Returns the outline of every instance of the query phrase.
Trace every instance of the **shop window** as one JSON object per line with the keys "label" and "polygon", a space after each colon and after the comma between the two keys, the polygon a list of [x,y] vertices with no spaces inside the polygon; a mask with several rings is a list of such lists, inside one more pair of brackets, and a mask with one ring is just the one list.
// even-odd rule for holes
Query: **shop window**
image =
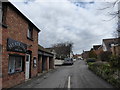
{"label": "shop window", "polygon": [[11,55],[10,57],[9,55],[9,64],[8,73],[10,74],[23,71],[23,59],[25,59],[21,56],[15,56]]}
{"label": "shop window", "polygon": [[27,35],[27,38],[33,40],[33,28],[31,24],[29,24]]}

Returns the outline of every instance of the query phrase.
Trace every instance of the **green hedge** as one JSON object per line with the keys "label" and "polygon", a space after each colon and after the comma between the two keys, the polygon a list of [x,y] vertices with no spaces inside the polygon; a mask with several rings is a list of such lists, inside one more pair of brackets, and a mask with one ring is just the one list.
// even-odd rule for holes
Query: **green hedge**
{"label": "green hedge", "polygon": [[96,73],[96,74],[104,79],[110,83],[114,86],[118,88],[120,88],[120,78],[118,74],[120,73],[118,72],[119,70],[115,68],[116,69],[112,68],[111,67],[109,63],[98,62],[94,62],[96,63],[88,63],[89,69]]}

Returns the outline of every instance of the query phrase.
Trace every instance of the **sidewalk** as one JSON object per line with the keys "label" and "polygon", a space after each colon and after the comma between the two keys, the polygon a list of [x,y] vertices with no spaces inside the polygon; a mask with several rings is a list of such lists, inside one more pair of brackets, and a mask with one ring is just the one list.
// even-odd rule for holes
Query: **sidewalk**
{"label": "sidewalk", "polygon": [[31,88],[33,85],[34,87],[33,83],[36,84],[36,81],[41,79],[41,81],[44,79],[46,79],[46,76],[47,74],[55,72],[59,67],[55,67],[55,69],[52,69],[48,71],[44,71],[43,73],[39,73],[36,77],[31,78],[23,83],[18,85],[11,88],[9,89],[11,90],[17,88],[25,88],[26,85],[28,87],[26,88]]}

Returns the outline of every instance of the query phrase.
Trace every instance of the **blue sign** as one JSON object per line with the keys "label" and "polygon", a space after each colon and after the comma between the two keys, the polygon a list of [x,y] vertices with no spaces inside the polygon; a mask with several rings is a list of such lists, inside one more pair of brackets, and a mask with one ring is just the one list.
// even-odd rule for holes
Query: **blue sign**
{"label": "blue sign", "polygon": [[8,38],[7,41],[7,49],[8,51],[12,51],[17,52],[26,53],[27,49],[27,45],[21,42]]}

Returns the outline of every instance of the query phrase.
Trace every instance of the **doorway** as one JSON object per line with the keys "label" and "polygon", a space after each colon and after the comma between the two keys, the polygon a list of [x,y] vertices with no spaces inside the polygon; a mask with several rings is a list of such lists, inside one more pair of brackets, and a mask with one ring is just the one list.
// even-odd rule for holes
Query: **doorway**
{"label": "doorway", "polygon": [[26,67],[25,74],[25,78],[26,80],[30,78],[30,54],[26,54]]}

